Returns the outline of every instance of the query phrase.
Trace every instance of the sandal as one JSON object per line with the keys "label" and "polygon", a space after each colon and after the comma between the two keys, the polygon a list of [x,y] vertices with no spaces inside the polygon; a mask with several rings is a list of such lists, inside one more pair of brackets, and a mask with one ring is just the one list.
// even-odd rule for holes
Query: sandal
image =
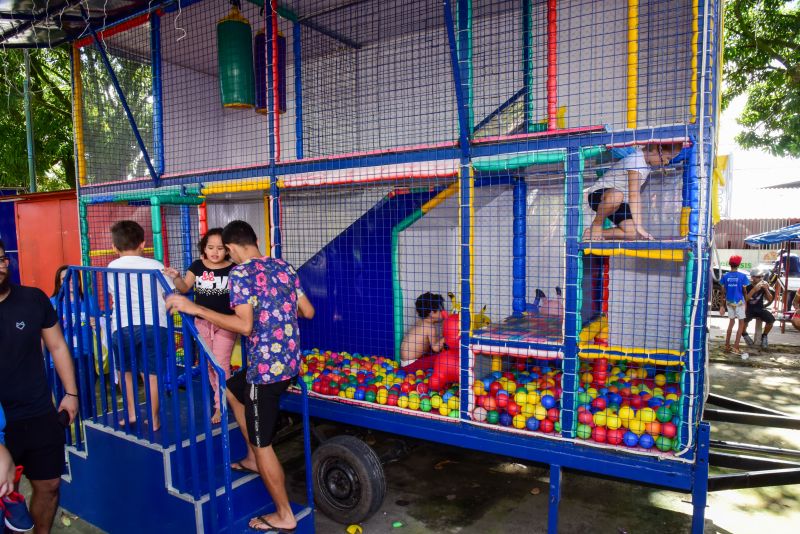
{"label": "sandal", "polygon": [[[266,515],[253,517],[248,525],[250,529],[258,532],[262,532],[270,534],[290,534],[294,533],[297,527],[291,528],[291,529],[275,527],[266,520]],[[253,524],[254,520],[256,524]]]}
{"label": "sandal", "polygon": [[231,471],[249,474],[260,474],[256,470],[250,469],[244,466],[240,460],[235,462],[231,463]]}

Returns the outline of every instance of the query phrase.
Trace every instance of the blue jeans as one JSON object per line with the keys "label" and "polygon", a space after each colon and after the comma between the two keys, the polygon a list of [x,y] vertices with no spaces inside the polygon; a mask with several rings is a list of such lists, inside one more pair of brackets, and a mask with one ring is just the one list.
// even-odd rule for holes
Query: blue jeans
{"label": "blue jeans", "polygon": [[[151,325],[136,325],[125,327],[112,333],[112,347],[116,368],[120,371],[120,348],[124,357],[124,372],[131,372],[135,355],[136,373],[146,373],[150,375],[157,375],[157,361],[161,362],[161,371],[166,371],[169,329],[161,327],[157,328]],[[131,352],[131,342],[133,346],[133,356]],[[147,364],[146,371],[144,365],[145,360]]]}

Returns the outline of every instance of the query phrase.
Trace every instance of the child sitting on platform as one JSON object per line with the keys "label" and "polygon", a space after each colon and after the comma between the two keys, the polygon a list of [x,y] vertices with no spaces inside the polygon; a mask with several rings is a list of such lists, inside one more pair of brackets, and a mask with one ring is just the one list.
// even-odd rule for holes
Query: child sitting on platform
{"label": "child sitting on platform", "polygon": [[[199,243],[201,257],[190,265],[183,278],[177,270],[170,268],[165,269],[164,274],[173,281],[177,290],[185,295],[194,287],[194,299],[197,304],[224,315],[235,315],[230,306],[229,273],[234,266],[222,241],[223,228],[213,228],[208,230]],[[238,334],[215,325],[203,318],[195,318],[195,324],[199,333],[224,371],[226,382],[231,374],[231,354]],[[218,376],[213,368],[209,363],[209,379],[214,392],[214,404],[215,410],[210,421],[214,424],[220,423],[221,415]]]}
{"label": "child sitting on platform", "polygon": [[[589,188],[587,199],[590,207],[597,213],[590,227],[586,229],[583,239],[587,241],[596,240],[618,240],[653,239],[653,236],[643,227],[641,190],[648,178],[652,167],[665,167],[682,149],[682,143],[666,144],[651,144],[644,147],[635,147],[634,151],[615,163]],[[615,226],[604,229],[604,223],[607,218]]]}
{"label": "child sitting on platform", "polygon": [[418,297],[415,302],[416,311],[419,318],[414,326],[406,333],[401,345],[401,364],[406,370],[414,372],[419,369],[425,369],[433,366],[433,360],[444,347],[444,341],[441,334],[440,325],[443,319],[444,301],[442,295],[426,292]]}
{"label": "child sitting on platform", "polygon": [[[151,284],[149,275],[143,275],[140,289],[138,275],[111,274],[108,290],[115,302],[112,311],[112,344],[117,370],[123,363],[128,411],[128,420],[119,422],[123,426],[137,422],[137,384],[133,379],[132,367],[134,360],[139,374],[144,378],[146,369],[149,382],[151,409],[150,419],[153,431],[160,429],[157,355],[162,358],[160,368],[165,372],[169,333],[165,305],[156,282]],[[144,229],[135,221],[123,220],[114,224],[111,228],[113,248],[121,256],[108,264],[109,269],[164,271],[165,267],[160,261],[144,257],[145,235]],[[152,310],[153,292],[157,292],[157,310]],[[119,294],[115,294],[114,276],[119,279]],[[154,326],[158,317],[158,329]],[[147,366],[145,370],[145,353]],[[142,297],[139,301],[140,290]]]}

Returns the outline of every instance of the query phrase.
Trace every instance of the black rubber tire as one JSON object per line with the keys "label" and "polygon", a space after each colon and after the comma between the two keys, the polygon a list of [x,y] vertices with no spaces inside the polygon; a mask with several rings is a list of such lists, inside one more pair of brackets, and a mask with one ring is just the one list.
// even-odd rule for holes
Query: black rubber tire
{"label": "black rubber tire", "polygon": [[386,492],[386,484],[384,472],[379,458],[372,448],[356,437],[345,435],[339,435],[323,442],[312,454],[312,466],[315,504],[317,508],[334,521],[347,525],[361,522],[372,516],[382,505]]}

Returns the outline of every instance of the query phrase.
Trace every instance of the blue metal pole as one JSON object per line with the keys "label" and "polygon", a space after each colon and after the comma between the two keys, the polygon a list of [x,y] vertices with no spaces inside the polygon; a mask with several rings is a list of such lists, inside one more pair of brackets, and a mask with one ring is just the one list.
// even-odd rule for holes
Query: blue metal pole
{"label": "blue metal pole", "polygon": [[187,269],[191,265],[193,256],[192,251],[192,234],[191,209],[189,205],[180,205],[181,217],[181,233],[182,237],[183,269]]}
{"label": "blue metal pole", "polygon": [[526,257],[527,249],[526,230],[527,226],[526,213],[527,184],[524,178],[517,178],[514,184],[513,193],[513,246],[512,275],[513,279],[512,292],[512,307],[513,315],[519,317],[526,311]]}
{"label": "blue metal pole", "polygon": [[153,107],[153,146],[155,171],[160,178],[165,171],[165,165],[163,119],[162,78],[161,45],[160,16],[157,11],[150,14],[151,32],[151,57],[152,83]]}
{"label": "blue metal pole", "polygon": [[707,422],[701,422],[698,431],[698,454],[695,464],[692,491],[692,504],[693,508],[691,533],[695,534],[701,534],[705,531],[704,526],[704,517],[707,500],[709,471],[710,424]]}
{"label": "blue metal pole", "polygon": [[[272,248],[271,257],[281,258],[281,244],[279,198],[278,181],[276,171],[276,141],[274,129],[274,92],[275,82],[273,75],[272,63],[278,59],[273,57],[273,40],[278,37],[273,35],[272,22],[272,14],[271,7],[265,20],[267,69],[268,95],[268,110],[269,172],[270,180],[270,191],[272,214],[272,223],[270,227],[272,234],[270,241]],[[265,213],[265,217],[269,215]]]}
{"label": "blue metal pole", "polygon": [[575,438],[576,391],[578,384],[579,365],[578,356],[578,334],[581,317],[580,302],[582,259],[580,254],[579,241],[582,229],[581,227],[583,157],[579,149],[571,149],[568,153],[566,161],[566,208],[566,274],[564,344],[564,352],[561,409],[562,436],[566,438]]}
{"label": "blue metal pole", "polygon": [[533,114],[534,110],[533,87],[533,54],[532,9],[531,0],[523,0],[522,12],[523,66],[524,116],[524,132],[531,132],[533,128]]}
{"label": "blue metal pole", "polygon": [[548,534],[558,534],[559,510],[561,495],[562,471],[560,465],[550,465],[549,486],[548,513]]}
{"label": "blue metal pole", "polygon": [[294,67],[295,101],[295,126],[296,148],[296,159],[303,159],[304,155],[303,126],[302,80],[302,45],[301,41],[302,33],[300,22],[293,22],[293,45]]}
{"label": "blue metal pole", "polygon": [[472,25],[472,0],[457,0],[457,14],[456,27],[458,39],[457,45],[460,73],[460,85],[467,118],[468,133],[470,138],[472,138],[473,126],[472,63],[472,37],[471,33]]}
{"label": "blue metal pole", "polygon": [[81,7],[81,11],[86,23],[86,25],[95,41],[96,47],[101,57],[103,63],[109,75],[110,79],[128,120],[152,180],[155,187],[160,186],[160,178],[154,167],[137,125],[121,87],[108,57],[104,46],[101,42],[95,30],[90,23],[88,15],[85,8]]}

